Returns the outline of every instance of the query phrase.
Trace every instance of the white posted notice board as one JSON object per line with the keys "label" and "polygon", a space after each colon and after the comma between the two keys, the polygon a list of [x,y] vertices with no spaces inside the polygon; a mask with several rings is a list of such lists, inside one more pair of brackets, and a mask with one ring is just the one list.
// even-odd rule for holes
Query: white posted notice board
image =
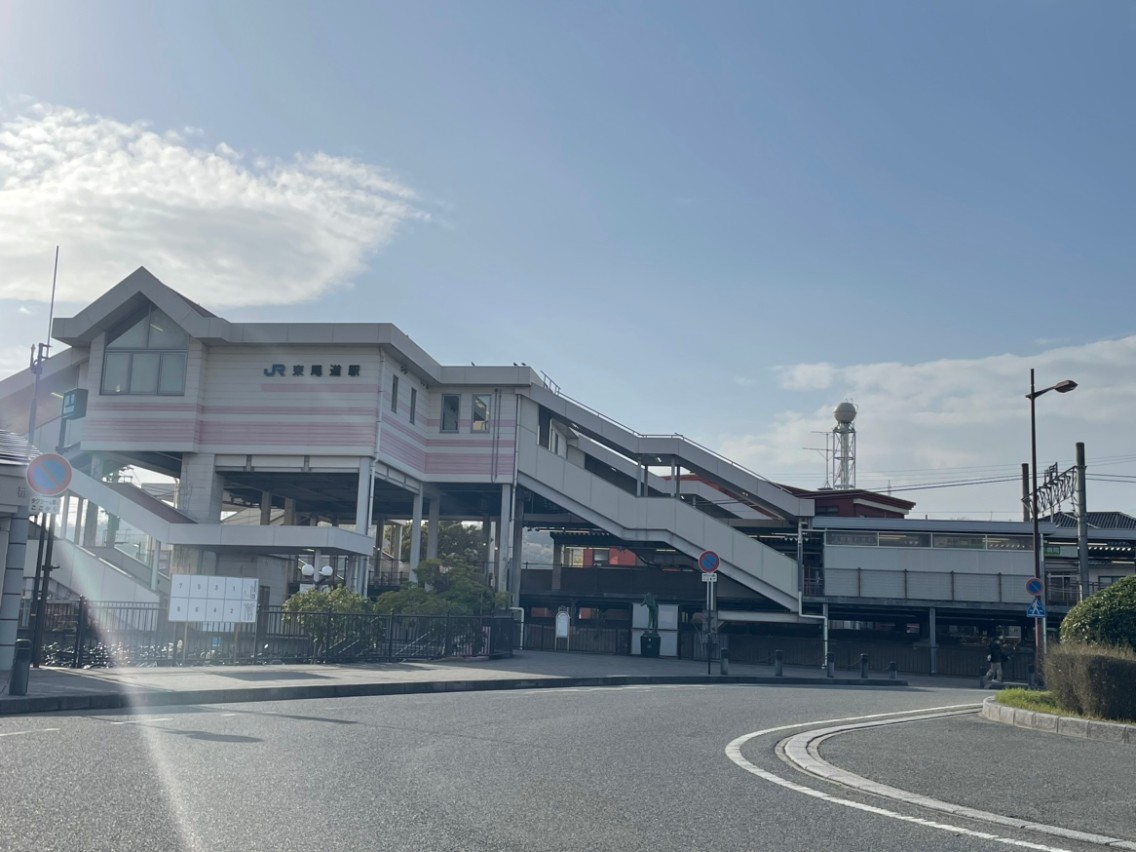
{"label": "white posted notice board", "polygon": [[258,580],[253,578],[176,574],[171,577],[171,591],[169,611],[169,620],[183,622],[210,622],[255,623],[257,618]]}

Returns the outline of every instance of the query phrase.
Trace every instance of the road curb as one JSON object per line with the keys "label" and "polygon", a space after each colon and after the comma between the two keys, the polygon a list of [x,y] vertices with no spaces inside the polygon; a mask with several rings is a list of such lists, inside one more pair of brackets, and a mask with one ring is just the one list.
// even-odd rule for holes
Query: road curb
{"label": "road curb", "polygon": [[1010,707],[998,702],[995,696],[984,698],[980,712],[983,718],[1005,724],[1073,737],[1121,743],[1136,744],[1136,725],[1081,719]]}
{"label": "road curb", "polygon": [[609,687],[636,685],[782,685],[906,687],[907,681],[886,679],[732,676],[647,676],[621,675],[586,677],[539,677],[473,680],[413,681],[233,688],[172,691],[130,690],[54,696],[0,697],[0,715],[14,715],[68,711],[114,709],[330,698],[550,688]]}

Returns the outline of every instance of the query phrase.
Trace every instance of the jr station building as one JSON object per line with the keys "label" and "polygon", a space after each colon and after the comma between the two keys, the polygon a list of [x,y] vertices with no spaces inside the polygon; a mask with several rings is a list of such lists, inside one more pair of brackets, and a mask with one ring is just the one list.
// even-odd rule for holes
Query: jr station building
{"label": "jr station building", "polygon": [[[186,573],[258,578],[263,604],[279,604],[302,582],[301,565],[328,567],[336,580],[371,595],[412,578],[420,561],[437,556],[437,537],[422,534],[444,520],[480,525],[486,578],[523,613],[533,644],[551,646],[554,615],[569,611],[578,649],[637,652],[647,592],[657,600],[663,654],[697,655],[710,626],[743,637],[815,638],[832,630],[860,630],[925,649],[933,671],[938,647],[992,634],[1031,640],[1026,582],[1033,574],[1031,523],[909,520],[912,503],[848,486],[812,491],[775,483],[680,435],[643,435],[568,397],[529,366],[451,366],[440,364],[397,327],[386,323],[232,323],[194,303],[141,268],[72,317],[55,319],[52,334],[62,350],[42,363],[38,380],[29,369],[0,381],[0,428],[23,435],[34,395],[39,415],[33,445],[68,457],[74,473],[58,514],[53,597],[159,603],[169,592],[171,574]],[[1091,517],[1088,551],[1092,588],[1133,572],[1136,520],[1116,512]],[[1078,537],[1063,515],[1042,522],[1050,623],[1077,601]],[[708,624],[699,555],[717,553],[716,612]],[[551,533],[552,557],[540,565],[522,559],[525,530]]]}

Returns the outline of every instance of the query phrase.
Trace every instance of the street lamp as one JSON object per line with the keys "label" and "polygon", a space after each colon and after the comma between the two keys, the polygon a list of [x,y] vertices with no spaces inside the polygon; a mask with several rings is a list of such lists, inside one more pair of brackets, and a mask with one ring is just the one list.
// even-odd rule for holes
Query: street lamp
{"label": "street lamp", "polygon": [[319,589],[330,583],[334,580],[334,569],[329,565],[325,565],[321,568],[317,570],[313,565],[306,563],[302,563],[300,567],[301,573],[307,582],[314,584],[315,588]]}
{"label": "street lamp", "polygon": [[[1035,386],[1035,372],[1031,367],[1030,374],[1030,393],[1026,395],[1030,402],[1031,448],[1031,472],[1032,482],[1031,491],[1032,541],[1034,566],[1033,577],[1041,580],[1041,562],[1038,499],[1036,420],[1035,399],[1053,390],[1059,393],[1068,393],[1077,387],[1077,382],[1066,379],[1052,386],[1037,390]],[[1035,618],[1035,672],[1040,676],[1046,630],[1044,618]]]}

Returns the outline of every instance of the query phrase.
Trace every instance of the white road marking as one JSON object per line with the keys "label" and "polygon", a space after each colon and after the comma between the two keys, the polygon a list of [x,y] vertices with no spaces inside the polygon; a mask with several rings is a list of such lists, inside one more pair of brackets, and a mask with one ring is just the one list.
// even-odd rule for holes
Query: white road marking
{"label": "white road marking", "polygon": [[0,733],[0,737],[15,736],[37,733],[44,732],[56,732],[61,729],[55,728],[42,728],[40,729],[35,729],[20,731]]}
{"label": "white road marking", "polygon": [[155,722],[171,721],[174,717],[147,717],[135,720],[115,721],[109,723],[115,725],[144,724]]}
{"label": "white road marking", "polygon": [[1119,849],[1136,850],[1136,844],[1119,838],[1074,830],[1001,815],[946,802],[884,785],[834,766],[823,759],[819,752],[821,743],[842,733],[872,727],[877,727],[928,718],[940,718],[959,714],[967,711],[952,711],[931,716],[922,715],[869,721],[807,731],[788,738],[778,745],[778,754],[786,762],[804,772],[850,788],[924,808],[1005,827],[1052,835],[1062,839]]}
{"label": "white road marking", "polygon": [[[742,746],[758,737],[787,730],[818,725],[830,725],[843,722],[859,722],[870,719],[881,719],[900,715],[911,716],[911,711],[903,713],[889,713],[780,726],[761,730],[740,736],[726,746],[725,753],[730,760],[749,773],[782,787],[820,800],[877,815],[934,829],[992,841],[1012,846],[1048,852],[1074,852],[1067,849],[1002,836],[899,813],[875,806],[841,798],[819,790],[792,782],[760,768],[748,761],[741,753]],[[956,705],[948,707],[932,708],[922,713],[940,712],[970,708],[976,705]]]}

